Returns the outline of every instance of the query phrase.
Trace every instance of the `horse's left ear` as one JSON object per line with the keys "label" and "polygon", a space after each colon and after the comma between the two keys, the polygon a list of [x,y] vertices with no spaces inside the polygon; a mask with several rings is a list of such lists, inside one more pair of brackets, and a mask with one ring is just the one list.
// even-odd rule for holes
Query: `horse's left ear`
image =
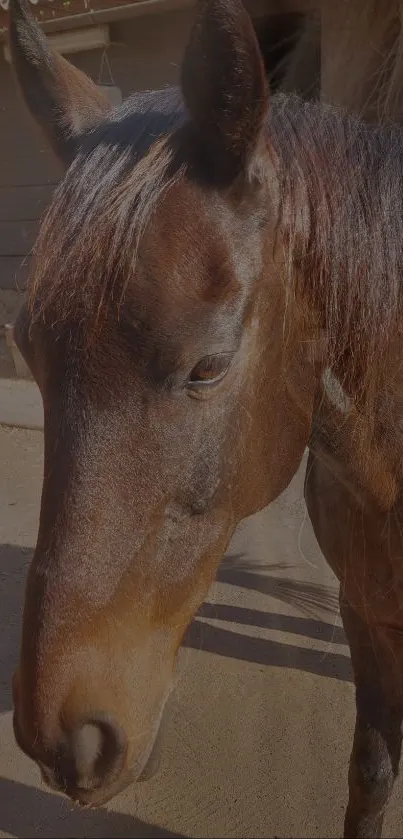
{"label": "horse's left ear", "polygon": [[45,36],[30,10],[28,0],[10,0],[9,17],[9,39],[12,62],[22,92],[28,108],[44,132],[55,152],[65,165],[69,165],[77,152],[80,137],[101,122],[111,110],[111,105],[105,96],[87,76],[50,48]]}
{"label": "horse's left ear", "polygon": [[263,147],[269,95],[263,60],[251,20],[240,0],[201,0],[199,14],[190,36],[182,67],[182,92],[195,129],[195,140],[211,175],[230,181],[249,171],[255,158]]}

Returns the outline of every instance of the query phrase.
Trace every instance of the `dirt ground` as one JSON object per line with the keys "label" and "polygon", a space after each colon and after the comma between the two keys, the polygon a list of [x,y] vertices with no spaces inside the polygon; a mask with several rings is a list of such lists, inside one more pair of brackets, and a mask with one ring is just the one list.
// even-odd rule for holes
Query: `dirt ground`
{"label": "dirt ground", "polygon": [[[150,782],[130,787],[106,807],[95,811],[80,811],[66,800],[46,790],[34,765],[18,751],[12,736],[10,678],[17,654],[24,580],[36,534],[42,467],[42,433],[0,428],[0,837],[237,837],[340,837],[347,790],[347,766],[354,720],[354,698],[349,655],[338,614],[336,584],[315,542],[302,499],[302,469],[286,492],[275,504],[240,527],[206,604],[192,626],[179,661],[179,683],[171,704],[170,723],[160,772]],[[398,782],[383,833],[388,837],[403,836],[402,783]]]}

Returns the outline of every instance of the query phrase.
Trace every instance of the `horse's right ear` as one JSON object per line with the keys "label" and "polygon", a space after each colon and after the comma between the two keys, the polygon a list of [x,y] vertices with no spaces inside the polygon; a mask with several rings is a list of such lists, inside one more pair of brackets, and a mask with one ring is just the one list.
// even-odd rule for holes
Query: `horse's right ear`
{"label": "horse's right ear", "polygon": [[109,101],[88,77],[51,49],[39,25],[34,18],[29,8],[28,0],[10,0],[9,17],[9,39],[12,62],[26,103],[30,111],[45,133],[58,157],[68,166],[76,154],[80,136],[101,122],[111,108]]}
{"label": "horse's right ear", "polygon": [[182,67],[182,90],[195,132],[194,138],[211,175],[230,181],[249,169],[259,150],[263,147],[268,107],[268,87],[263,60],[251,20],[240,0],[199,0],[199,14],[190,36]]}

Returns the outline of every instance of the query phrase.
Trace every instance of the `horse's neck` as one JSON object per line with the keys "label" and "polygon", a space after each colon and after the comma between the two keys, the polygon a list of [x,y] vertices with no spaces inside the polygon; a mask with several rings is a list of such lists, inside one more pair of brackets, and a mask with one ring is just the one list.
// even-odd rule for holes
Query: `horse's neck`
{"label": "horse's neck", "polygon": [[[278,223],[285,259],[280,265],[285,273],[288,310],[294,316],[292,300],[296,300],[313,330],[321,330],[326,344],[323,359],[331,359],[333,379],[328,370],[318,387],[311,445],[364,502],[370,499],[387,510],[396,502],[403,480],[403,432],[401,425],[403,402],[403,373],[400,369],[402,300],[401,287],[402,254],[400,246],[402,227],[400,208],[402,184],[400,159],[403,152],[402,133],[394,129],[375,130],[355,120],[342,117],[337,111],[279,97],[269,128],[278,157],[273,167],[278,171],[279,196]],[[305,338],[306,327],[303,322],[296,331]],[[337,379],[346,383],[347,394],[340,388]],[[288,377],[295,385],[298,375]],[[290,356],[290,371],[295,359]]]}

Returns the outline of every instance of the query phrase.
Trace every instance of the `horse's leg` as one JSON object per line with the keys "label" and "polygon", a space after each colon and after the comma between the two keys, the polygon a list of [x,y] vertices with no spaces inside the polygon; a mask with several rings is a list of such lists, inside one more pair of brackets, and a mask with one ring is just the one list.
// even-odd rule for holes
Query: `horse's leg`
{"label": "horse's leg", "polygon": [[[372,592],[377,587],[384,594],[392,589],[386,579],[392,566],[378,522],[366,519],[349,492],[312,453],[308,461],[305,492],[309,514],[320,546],[325,557],[341,581],[341,613],[350,648],[356,688],[356,721],[349,773],[349,799],[345,822],[345,837],[380,837],[384,814],[398,770],[401,746],[403,650],[403,632],[388,630],[377,615],[378,604],[375,597],[371,599],[371,578],[375,580]],[[398,622],[399,605],[393,602],[390,606]],[[382,601],[383,607],[390,601],[387,595]]]}
{"label": "horse's leg", "polygon": [[381,671],[388,658],[375,632],[347,602],[341,600],[341,613],[350,648],[356,688],[356,719],[354,737],[349,769],[349,799],[346,813],[344,831],[345,837],[380,837],[386,807],[389,800],[398,771],[401,747],[402,704],[397,701],[393,691],[389,692]]}

